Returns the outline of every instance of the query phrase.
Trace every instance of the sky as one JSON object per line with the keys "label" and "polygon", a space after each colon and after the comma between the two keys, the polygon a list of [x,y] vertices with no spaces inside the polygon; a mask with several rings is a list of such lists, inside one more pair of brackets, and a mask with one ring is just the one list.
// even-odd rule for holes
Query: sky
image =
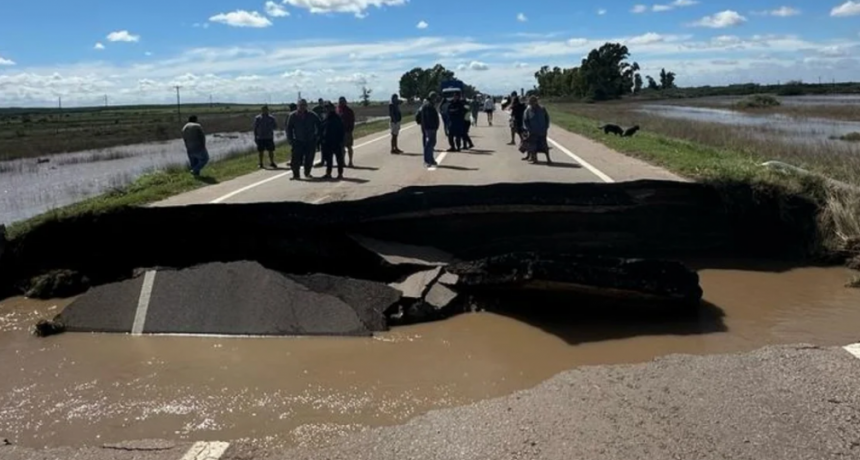
{"label": "sky", "polygon": [[625,43],[645,74],[656,76],[662,67],[675,72],[680,86],[755,82],[770,83],[799,79],[809,82],[860,79],[860,0],[659,0],[658,4],[624,0],[581,1],[567,0],[215,0],[202,1],[158,0],[131,2],[112,0],[0,0],[0,106],[56,106],[60,97],[64,106],[101,105],[107,95],[110,104],[171,103],[178,85],[184,102],[266,102],[295,101],[299,91],[306,97],[357,99],[365,85],[381,100],[397,92],[400,75],[414,67],[430,67],[438,63],[456,71],[458,77],[482,91],[500,94],[535,85],[534,73],[543,65],[573,67],[591,50],[608,41]]}

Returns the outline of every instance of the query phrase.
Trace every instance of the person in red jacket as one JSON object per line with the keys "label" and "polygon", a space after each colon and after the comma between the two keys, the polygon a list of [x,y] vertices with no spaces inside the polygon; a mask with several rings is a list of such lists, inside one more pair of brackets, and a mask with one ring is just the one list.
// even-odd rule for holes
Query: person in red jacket
{"label": "person in red jacket", "polygon": [[341,96],[338,101],[337,114],[341,119],[344,127],[344,147],[346,148],[348,156],[348,167],[352,168],[354,167],[353,158],[354,154],[353,147],[354,142],[355,116],[354,112],[348,105],[345,97]]}

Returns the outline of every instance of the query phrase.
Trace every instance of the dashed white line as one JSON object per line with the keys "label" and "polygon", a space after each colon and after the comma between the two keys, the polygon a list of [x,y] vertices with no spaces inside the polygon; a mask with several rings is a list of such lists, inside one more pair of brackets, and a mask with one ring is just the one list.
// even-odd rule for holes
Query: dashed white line
{"label": "dashed white line", "polygon": [[145,273],[137,307],[131,331],[131,335],[141,335],[144,327],[149,306],[155,278],[157,272],[154,270],[150,270]]}
{"label": "dashed white line", "polygon": [[[211,204],[217,204],[222,202],[247,191],[292,174],[290,171],[278,174],[241,188],[217,198],[209,202]],[[390,133],[373,139],[353,147],[354,150],[365,147],[382,140],[390,138]],[[412,124],[401,129],[402,132],[413,128],[418,125]],[[321,160],[317,160],[313,166],[318,166],[323,163]]]}
{"label": "dashed white line", "polygon": [[201,442],[195,442],[180,460],[218,460],[225,452],[229,447],[230,444],[226,442]]}
{"label": "dashed white line", "polygon": [[446,157],[448,153],[447,149],[446,151],[441,152],[438,157],[435,158],[436,164],[436,166],[432,166],[428,167],[428,171],[435,171],[437,170],[437,166],[441,164],[444,160]]}
{"label": "dashed white line", "polygon": [[573,159],[582,166],[587,169],[594,174],[603,181],[607,183],[614,183],[615,181],[609,176],[598,169],[570,151],[566,148],[551,138],[547,138],[548,142],[550,143],[567,155]]}
{"label": "dashed white line", "polygon": [[857,358],[860,359],[860,343],[856,343],[854,344],[848,345],[842,348],[852,355]]}

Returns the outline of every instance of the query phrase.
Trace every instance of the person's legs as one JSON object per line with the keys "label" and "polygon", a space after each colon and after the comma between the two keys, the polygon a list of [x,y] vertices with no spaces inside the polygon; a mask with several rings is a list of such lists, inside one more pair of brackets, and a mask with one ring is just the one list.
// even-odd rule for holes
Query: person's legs
{"label": "person's legs", "polygon": [[338,175],[338,179],[342,179],[344,170],[344,147],[340,146],[335,149],[334,155],[337,162]]}
{"label": "person's legs", "polygon": [[197,159],[195,155],[192,152],[188,151],[187,154],[188,159],[189,163],[189,171],[193,172],[196,168]]}
{"label": "person's legs", "polygon": [[353,134],[354,133],[350,132],[345,134],[344,145],[348,153],[349,167],[354,167],[353,160],[354,155],[353,144]]}
{"label": "person's legs", "polygon": [[424,150],[424,161],[425,165],[435,165],[436,163],[434,155],[434,150],[436,145],[437,137],[437,132],[434,130],[426,130],[424,134],[425,139]]}
{"label": "person's legs", "polygon": [[292,156],[291,160],[290,165],[292,172],[292,178],[295,180],[300,178],[300,169],[304,162],[304,158],[303,158],[305,150],[300,142],[295,142],[292,146]]}
{"label": "person's legs", "polygon": [[314,145],[308,145],[305,154],[303,158],[304,174],[307,179],[313,177],[312,172],[313,165],[315,160],[316,149]]}
{"label": "person's legs", "polygon": [[331,175],[333,167],[333,162],[334,150],[331,146],[323,145],[321,151],[322,159],[324,164],[326,168],[325,178],[331,178]]}
{"label": "person's legs", "polygon": [[256,143],[258,154],[258,166],[259,168],[263,168],[263,155],[265,148],[264,144],[263,144],[262,140],[257,140]]}
{"label": "person's legs", "polygon": [[270,166],[273,168],[277,168],[277,165],[275,161],[275,152],[276,148],[275,144],[274,139],[267,141],[267,146],[268,154],[270,162]]}
{"label": "person's legs", "polygon": [[200,176],[201,170],[205,167],[209,160],[208,152],[205,149],[201,151],[196,152],[192,155],[194,159],[192,163],[192,174],[195,176]]}

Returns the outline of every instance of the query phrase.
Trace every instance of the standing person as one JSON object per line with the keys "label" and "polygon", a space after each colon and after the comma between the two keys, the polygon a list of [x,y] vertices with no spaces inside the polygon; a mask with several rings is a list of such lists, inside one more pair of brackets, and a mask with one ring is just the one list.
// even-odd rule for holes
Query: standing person
{"label": "standing person", "polygon": [[274,153],[276,148],[274,140],[274,134],[277,129],[277,122],[275,118],[269,114],[269,106],[263,106],[260,114],[254,120],[253,128],[258,155],[259,162],[258,167],[263,169],[263,154],[266,150],[269,155],[270,165],[273,169],[277,167],[274,158]]}
{"label": "standing person", "polygon": [[518,95],[513,95],[512,100],[509,106],[511,113],[510,119],[511,137],[510,145],[516,145],[516,136],[520,136],[520,142],[523,142],[523,131],[524,113],[526,109],[526,104],[522,103]]}
{"label": "standing person", "polygon": [[470,102],[469,106],[471,114],[471,121],[474,126],[478,126],[478,116],[482,108],[482,104],[479,98],[480,96],[476,94]]}
{"label": "standing person", "polygon": [[438,99],[436,92],[431,92],[423,104],[419,112],[419,122],[421,126],[423,137],[424,162],[427,167],[438,165],[434,156],[434,151],[437,140],[437,134],[439,126],[439,114],[435,106]]}
{"label": "standing person", "polygon": [[391,136],[391,154],[400,154],[404,152],[398,148],[398,138],[401,126],[402,114],[400,106],[401,102],[397,94],[392,94],[389,106],[389,121]]}
{"label": "standing person", "polygon": [[318,118],[322,119],[325,115],[326,114],[325,107],[325,102],[323,98],[319,98],[317,104],[313,109],[313,111],[317,116]]}
{"label": "standing person", "polygon": [[354,144],[355,114],[353,110],[348,105],[345,97],[341,96],[338,101],[337,112],[343,123],[344,129],[344,146],[347,150],[348,156],[348,166],[353,169],[354,166],[353,159],[354,155],[353,144]]}
{"label": "standing person", "polygon": [[546,109],[540,105],[536,96],[530,96],[529,101],[528,108],[525,109],[523,126],[528,133],[528,137],[526,141],[528,145],[527,150],[530,163],[537,163],[537,152],[545,153],[547,157],[547,163],[552,163],[549,152],[547,141],[548,130],[550,126],[550,118]]}
{"label": "standing person", "polygon": [[471,119],[467,116],[464,121],[463,145],[463,149],[474,149],[474,144],[469,134],[471,126]]}
{"label": "standing person", "polygon": [[308,111],[308,102],[302,98],[298,105],[298,110],[290,115],[286,123],[286,130],[287,141],[292,148],[292,158],[291,162],[292,180],[300,179],[300,170],[303,166],[306,179],[312,177],[311,170],[313,164],[320,131],[320,120],[314,112]]}
{"label": "standing person", "polygon": [[182,129],[182,135],[186,149],[190,165],[191,172],[195,177],[199,177],[201,170],[205,167],[209,160],[209,155],[206,146],[206,142],[205,133],[201,125],[199,124],[197,116],[191,115]]}
{"label": "standing person", "polygon": [[492,96],[488,95],[484,103],[484,111],[487,115],[488,121],[489,126],[493,126],[493,114],[495,110],[495,102]]}
{"label": "standing person", "polygon": [[320,134],[321,142],[321,148],[323,161],[326,167],[325,179],[332,179],[333,160],[337,160],[338,176],[339,180],[343,178],[344,162],[344,143],[347,132],[345,123],[333,104],[329,102],[326,106],[327,113],[321,124]]}
{"label": "standing person", "polygon": [[[443,98],[438,110],[441,116],[445,136],[449,139],[450,144],[450,135],[449,131],[450,123],[450,119],[448,111],[449,101],[445,99],[443,94]],[[453,149],[453,144],[451,146]]]}
{"label": "standing person", "polygon": [[450,146],[449,152],[461,151],[465,129],[465,119],[467,112],[465,104],[461,97],[460,92],[455,92],[451,101],[448,105],[448,121],[449,125],[448,132],[448,138]]}

